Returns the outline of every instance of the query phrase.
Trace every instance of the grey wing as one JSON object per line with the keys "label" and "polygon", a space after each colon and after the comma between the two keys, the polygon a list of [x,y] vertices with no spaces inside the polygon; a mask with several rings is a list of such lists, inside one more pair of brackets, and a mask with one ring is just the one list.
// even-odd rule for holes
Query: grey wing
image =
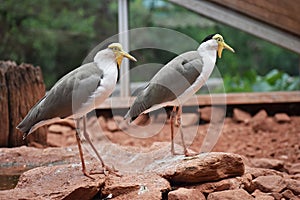
{"label": "grey wing", "polygon": [[[44,100],[43,113],[47,113],[46,118],[58,117],[63,118],[67,117],[73,114],[82,104],[82,103],[86,102],[100,84],[103,71],[99,69],[95,63],[89,63],[80,67],[68,74],[59,81],[60,84],[56,84],[49,92]],[[47,105],[51,102],[51,108]]]}
{"label": "grey wing", "polygon": [[178,56],[171,61],[160,70],[150,81],[148,85],[144,90],[139,93],[127,114],[126,114],[125,118],[134,118],[144,111],[155,105],[174,100],[188,88],[190,87],[200,74],[202,70],[203,63],[202,59],[199,54],[195,51],[191,51]]}
{"label": "grey wing", "polygon": [[[24,133],[28,132],[31,127],[37,123],[41,121],[51,119],[57,117],[64,118],[69,116],[73,114],[74,108],[79,105],[79,103],[85,102],[97,87],[100,83],[102,72],[95,63],[88,63],[74,70],[60,79],[44,97],[36,103],[36,105],[31,109],[23,120],[17,127]],[[77,91],[76,96],[74,95],[74,91]],[[77,90],[84,88],[84,91]]]}

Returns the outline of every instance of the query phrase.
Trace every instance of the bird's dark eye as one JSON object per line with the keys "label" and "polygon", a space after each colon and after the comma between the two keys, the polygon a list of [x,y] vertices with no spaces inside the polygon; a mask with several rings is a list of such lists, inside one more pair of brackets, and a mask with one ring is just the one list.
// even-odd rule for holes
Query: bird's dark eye
{"label": "bird's dark eye", "polygon": [[221,39],[222,38],[217,38],[217,42],[218,40],[220,43]]}

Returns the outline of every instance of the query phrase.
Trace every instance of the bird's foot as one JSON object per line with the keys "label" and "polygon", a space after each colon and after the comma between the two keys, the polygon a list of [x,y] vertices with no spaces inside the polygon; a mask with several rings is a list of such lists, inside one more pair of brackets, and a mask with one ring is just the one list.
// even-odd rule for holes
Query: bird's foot
{"label": "bird's foot", "polygon": [[185,150],[184,155],[187,157],[191,157],[200,155],[197,153],[192,152],[194,153],[192,153],[187,150]]}
{"label": "bird's foot", "polygon": [[88,173],[84,170],[82,171],[85,176],[93,180],[94,180],[96,179],[91,176],[92,173]]}
{"label": "bird's foot", "polygon": [[106,165],[103,166],[103,171],[106,176],[110,173],[118,177],[122,177],[122,175],[118,173],[118,169],[117,171],[114,167],[110,167]]}

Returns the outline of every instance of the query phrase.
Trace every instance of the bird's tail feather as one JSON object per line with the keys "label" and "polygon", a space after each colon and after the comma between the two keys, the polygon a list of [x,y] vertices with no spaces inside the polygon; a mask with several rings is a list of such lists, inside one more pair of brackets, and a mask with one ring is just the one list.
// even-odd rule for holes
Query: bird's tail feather
{"label": "bird's tail feather", "polygon": [[23,134],[23,139],[28,135],[33,132],[33,128],[36,123],[40,121],[41,121],[38,117],[38,116],[40,109],[39,109],[41,101],[45,98],[42,98],[34,105],[24,118],[17,126],[16,128],[22,132]]}

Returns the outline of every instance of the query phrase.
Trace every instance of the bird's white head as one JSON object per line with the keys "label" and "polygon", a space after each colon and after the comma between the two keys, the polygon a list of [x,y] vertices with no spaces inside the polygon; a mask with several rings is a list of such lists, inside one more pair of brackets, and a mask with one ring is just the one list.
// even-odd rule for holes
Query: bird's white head
{"label": "bird's white head", "polygon": [[115,56],[118,67],[120,68],[123,57],[126,57],[131,60],[136,61],[138,61],[135,58],[123,50],[122,45],[119,43],[113,43],[108,46],[108,49],[111,49],[113,52]]}
{"label": "bird's white head", "polygon": [[212,42],[213,47],[215,47],[218,53],[218,57],[220,58],[222,57],[222,53],[224,48],[229,50],[233,52],[233,53],[235,52],[233,48],[232,48],[227,44],[225,42],[222,35],[218,34],[214,34],[207,36],[202,42],[202,44],[206,42]]}

